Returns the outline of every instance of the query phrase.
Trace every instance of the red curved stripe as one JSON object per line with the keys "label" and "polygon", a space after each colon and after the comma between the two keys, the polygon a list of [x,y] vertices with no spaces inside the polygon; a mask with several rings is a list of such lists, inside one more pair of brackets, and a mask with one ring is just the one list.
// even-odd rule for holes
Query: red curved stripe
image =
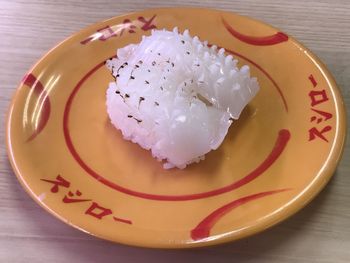
{"label": "red curved stripe", "polygon": [[261,37],[257,37],[245,35],[240,33],[234,29],[222,18],[222,21],[225,27],[231,35],[243,42],[247,43],[248,44],[260,46],[265,46],[278,44],[282,42],[288,41],[288,36],[285,34],[281,32],[277,32],[276,34],[269,36]]}
{"label": "red curved stripe", "polygon": [[238,53],[231,50],[225,49],[226,51],[227,52],[231,54],[239,57],[247,61],[252,64],[265,74],[268,79],[272,82],[283,102],[286,112],[288,112],[288,107],[287,102],[283,93],[281,89],[274,79],[270,76],[268,72],[264,70],[261,66],[256,63],[248,58]]}
{"label": "red curved stripe", "polygon": [[38,125],[31,135],[27,140],[27,142],[32,140],[43,130],[47,123],[50,115],[51,109],[51,104],[49,98],[49,97],[42,84],[32,73],[25,75],[22,81],[24,85],[26,85],[31,89],[33,89],[33,91],[42,101],[42,108],[39,114],[40,114],[39,118]]}
{"label": "red curved stripe", "polygon": [[266,196],[275,194],[286,191],[290,190],[292,189],[280,189],[271,191],[263,192],[243,197],[233,201],[221,207],[214,211],[202,220],[191,232],[191,238],[194,240],[198,240],[206,238],[210,236],[210,231],[215,224],[225,215],[234,209],[238,207],[254,200],[259,199]]}
{"label": "red curved stripe", "polygon": [[226,186],[211,191],[194,194],[182,195],[163,195],[151,194],[143,192],[140,192],[130,189],[124,187],[108,180],[99,174],[86,164],[82,159],[75,148],[71,138],[68,125],[69,119],[69,113],[75,96],[86,80],[97,70],[104,65],[103,61],[92,69],[78,82],[69,97],[65,107],[63,121],[63,130],[66,144],[73,157],[82,168],[91,176],[107,186],[120,192],[137,197],[146,199],[164,201],[184,201],[204,198],[213,196],[228,192],[238,188],[250,182],[255,179],[267,170],[278,158],[285,148],[290,138],[290,132],[285,129],[279,131],[278,137],[272,150],[266,158],[260,165],[247,175],[241,179]]}

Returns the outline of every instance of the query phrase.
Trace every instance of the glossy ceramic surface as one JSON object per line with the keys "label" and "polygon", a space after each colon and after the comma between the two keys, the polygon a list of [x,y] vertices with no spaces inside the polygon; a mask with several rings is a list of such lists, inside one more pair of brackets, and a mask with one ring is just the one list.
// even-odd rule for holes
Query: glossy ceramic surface
{"label": "glossy ceramic surface", "polygon": [[[261,231],[283,220],[303,207],[323,188],[332,175],[340,158],[345,138],[345,111],[340,93],[332,77],[322,63],[308,50],[289,36],[265,24],[246,17],[215,10],[184,8],[148,10],[114,18],[91,26],[77,33],[54,48],[33,67],[23,79],[14,97],[8,114],[7,137],[9,158],[20,182],[34,200],[52,214],[69,224],[98,237],[126,244],[149,247],[178,248],[211,245],[239,239]],[[151,29],[171,29],[176,26],[182,31],[186,29],[210,43],[223,47],[243,64],[249,65],[253,76],[257,76],[261,89],[255,99],[246,107],[240,119],[233,124],[224,142],[219,149],[206,155],[206,160],[182,170],[166,170],[146,151],[128,141],[123,140],[121,134],[109,122],[105,106],[105,91],[112,78],[104,63],[109,58],[113,57],[117,48],[140,41],[142,35],[149,35]]]}

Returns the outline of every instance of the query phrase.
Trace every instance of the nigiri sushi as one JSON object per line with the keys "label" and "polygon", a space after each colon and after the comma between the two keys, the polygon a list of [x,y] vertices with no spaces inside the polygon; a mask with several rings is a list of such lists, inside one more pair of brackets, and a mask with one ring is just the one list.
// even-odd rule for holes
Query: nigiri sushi
{"label": "nigiri sushi", "polygon": [[173,31],[161,30],[154,30],[150,36],[143,36],[141,42],[137,44],[130,44],[117,50],[117,57],[107,61],[106,65],[116,80],[110,83],[106,93],[106,100],[107,112],[113,125],[122,132],[124,138],[138,144],[144,149],[151,150],[153,157],[162,162],[165,169],[176,167],[182,169],[191,163],[203,160],[206,153],[219,147],[223,141],[233,120],[237,119],[245,106],[249,103],[259,90],[259,86],[256,78],[250,77],[250,70],[248,66],[237,67],[237,61],[230,55],[226,55],[223,48],[219,49],[214,45],[209,47],[207,42],[202,42],[197,36],[191,37],[187,29],[181,34],[176,27]]}

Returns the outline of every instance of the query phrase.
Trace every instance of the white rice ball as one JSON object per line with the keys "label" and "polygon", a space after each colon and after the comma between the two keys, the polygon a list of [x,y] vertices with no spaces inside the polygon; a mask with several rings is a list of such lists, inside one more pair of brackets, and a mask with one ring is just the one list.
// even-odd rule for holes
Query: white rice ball
{"label": "white rice ball", "polygon": [[229,56],[225,56],[224,49],[217,50],[216,46],[208,47],[206,42],[202,42],[196,37],[192,38],[187,30],[181,35],[176,28],[171,32],[163,30],[153,31],[151,36],[143,37],[139,44],[131,44],[117,50],[117,58],[107,61],[107,66],[117,81],[110,83],[107,93],[107,111],[113,125],[122,132],[124,138],[131,141],[152,152],[152,155],[160,161],[165,161],[164,168],[168,169],[173,167],[184,168],[190,163],[202,161],[206,153],[219,147],[223,141],[233,120],[238,118],[243,109],[259,90],[259,86],[256,78],[251,78],[248,65],[238,69],[236,60]]}

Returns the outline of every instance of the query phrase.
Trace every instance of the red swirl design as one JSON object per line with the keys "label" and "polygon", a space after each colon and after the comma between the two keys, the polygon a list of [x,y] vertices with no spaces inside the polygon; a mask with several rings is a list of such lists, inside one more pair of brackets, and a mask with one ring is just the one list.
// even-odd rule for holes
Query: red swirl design
{"label": "red swirl design", "polygon": [[31,90],[32,88],[34,93],[38,96],[41,101],[40,103],[42,106],[37,127],[34,130],[32,134],[27,140],[27,142],[33,140],[45,127],[49,119],[51,110],[51,104],[49,98],[49,97],[42,84],[32,73],[28,73],[30,74],[25,75],[22,81],[23,84],[28,86]]}
{"label": "red swirl design", "polygon": [[277,190],[269,191],[246,196],[233,201],[219,208],[211,213],[200,222],[191,232],[191,238],[194,240],[198,240],[206,238],[210,236],[210,231],[215,224],[225,215],[234,209],[249,202],[251,202],[257,199],[263,198],[263,197],[287,191],[292,189],[281,189]]}
{"label": "red swirl design", "polygon": [[104,65],[103,61],[92,69],[77,83],[69,97],[65,107],[63,121],[63,130],[66,144],[73,157],[81,167],[83,169],[91,176],[107,186],[120,192],[133,196],[145,199],[164,201],[185,201],[205,198],[225,193],[238,188],[250,182],[258,177],[266,171],[279,157],[285,148],[290,138],[290,132],[285,129],[280,130],[277,139],[273,148],[269,155],[266,158],[260,165],[247,175],[240,179],[226,186],[211,191],[194,194],[182,195],[160,195],[141,192],[126,188],[122,186],[110,181],[92,169],[80,156],[75,148],[69,132],[69,114],[74,98],[86,80],[96,71]]}
{"label": "red swirl design", "polygon": [[222,21],[225,27],[230,34],[236,38],[243,42],[251,45],[262,46],[266,46],[275,45],[284,42],[288,41],[288,36],[282,32],[277,32],[276,34],[268,36],[260,37],[251,36],[245,35],[237,31],[231,26],[222,18]]}

